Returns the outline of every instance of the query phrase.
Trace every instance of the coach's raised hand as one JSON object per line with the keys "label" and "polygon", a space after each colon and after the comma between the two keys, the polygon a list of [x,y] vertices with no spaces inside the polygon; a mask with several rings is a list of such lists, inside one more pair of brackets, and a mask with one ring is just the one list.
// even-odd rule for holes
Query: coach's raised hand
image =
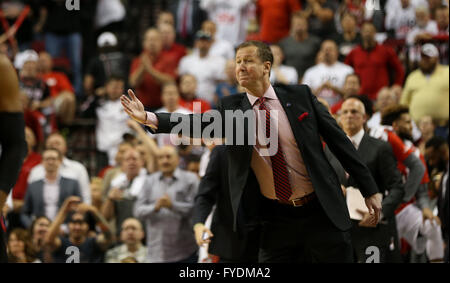
{"label": "coach's raised hand", "polygon": [[133,119],[138,122],[142,124],[145,124],[147,119],[147,114],[142,103],[139,100],[131,89],[129,89],[128,92],[129,98],[125,95],[121,95],[121,103],[126,113]]}

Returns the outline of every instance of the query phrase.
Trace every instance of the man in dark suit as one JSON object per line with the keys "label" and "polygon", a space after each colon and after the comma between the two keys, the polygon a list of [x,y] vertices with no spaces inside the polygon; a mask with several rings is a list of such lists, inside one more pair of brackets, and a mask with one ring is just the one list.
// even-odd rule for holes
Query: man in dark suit
{"label": "man in dark suit", "polygon": [[432,138],[426,143],[425,150],[425,157],[429,165],[430,166],[436,169],[440,172],[444,172],[442,176],[438,191],[438,215],[441,222],[442,235],[445,243],[444,261],[448,263],[449,261],[449,198],[449,147],[446,140],[438,136]]}
{"label": "man in dark suit", "polygon": [[[377,246],[380,252],[380,262],[395,261],[400,261],[400,256],[398,246],[396,224],[394,211],[402,201],[404,194],[404,189],[402,183],[401,175],[398,169],[394,155],[389,143],[371,137],[364,130],[364,124],[366,121],[365,109],[362,101],[356,98],[349,98],[342,103],[340,121],[344,131],[350,138],[361,158],[369,169],[377,184],[379,191],[385,196],[382,202],[382,220],[378,225],[374,225],[367,223],[368,213],[361,213],[362,219],[359,221],[353,220],[352,241],[356,257],[358,262],[365,262],[372,255],[366,253],[366,249],[371,246]],[[351,175],[344,185],[359,188],[358,184]]]}
{"label": "man in dark suit", "polygon": [[[351,227],[348,211],[337,177],[324,154],[320,135],[345,168],[358,182],[371,216],[371,224],[379,221],[381,206],[381,197],[369,170],[360,159],[354,147],[323,105],[319,103],[306,85],[297,86],[271,87],[269,78],[273,57],[269,47],[262,42],[248,41],[238,46],[236,54],[236,76],[239,83],[247,92],[222,98],[218,104],[218,112],[212,113],[179,116],[181,122],[167,113],[148,113],[131,90],[121,98],[124,109],[133,119],[148,126],[149,130],[155,133],[169,133],[175,127],[179,129],[190,129],[189,136],[197,137],[201,134],[195,127],[211,130],[215,125],[214,135],[218,137],[225,133],[228,161],[229,187],[234,220],[234,228],[242,228],[262,220],[262,225],[259,262],[349,262],[353,260],[349,231]],[[243,111],[249,119],[241,119],[229,113]],[[255,119],[259,122],[258,139],[254,144],[255,130]],[[254,184],[259,184],[259,190],[255,190]],[[234,127],[243,128],[243,133]]]}
{"label": "man in dark suit", "polygon": [[[217,145],[212,149],[209,162],[205,174],[201,180],[195,202],[193,216],[194,230],[197,242],[200,246],[209,242],[208,253],[219,256],[219,262],[226,263],[258,262],[259,234],[258,226],[241,233],[233,231],[233,217],[228,182],[228,172],[226,167],[223,166],[227,164],[227,155],[225,145]],[[214,205],[216,205],[213,216],[210,230],[204,224]],[[208,235],[207,239],[202,238],[204,233]]]}
{"label": "man in dark suit", "polygon": [[62,153],[55,149],[49,148],[44,151],[42,155],[42,160],[45,171],[45,178],[34,182],[28,185],[24,201],[24,205],[22,209],[22,221],[25,227],[29,227],[34,217],[42,216],[44,215],[53,220],[65,199],[71,196],[76,196],[81,197],[79,185],[77,180],[65,178],[58,175],[58,171],[62,161]]}
{"label": "man in dark suit", "polygon": [[200,6],[200,0],[181,0],[175,1],[169,5],[168,10],[174,15],[175,21],[175,27],[177,35],[177,41],[181,44],[186,45],[192,48],[194,41],[195,37],[194,36],[196,31],[200,30],[202,22],[207,19],[208,15]]}

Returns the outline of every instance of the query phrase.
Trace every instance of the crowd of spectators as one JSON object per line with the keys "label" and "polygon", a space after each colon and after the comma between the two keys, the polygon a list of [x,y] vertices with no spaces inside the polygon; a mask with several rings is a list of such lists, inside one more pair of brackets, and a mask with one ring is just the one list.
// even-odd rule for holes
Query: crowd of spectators
{"label": "crowd of spectators", "polygon": [[[245,90],[238,85],[234,73],[234,47],[246,40],[261,40],[270,45],[274,58],[271,74],[271,84],[307,84],[315,95],[327,106],[339,123],[343,117],[341,106],[350,98],[358,97],[365,106],[365,130],[380,139],[397,134],[402,147],[422,157],[427,176],[425,184],[429,197],[426,207],[436,217],[440,187],[448,186],[449,79],[448,53],[449,47],[449,0],[169,0],[165,1],[115,0],[80,1],[80,10],[67,10],[64,1],[0,0],[0,51],[11,59],[18,74],[25,117],[28,153],[4,214],[7,220],[9,257],[11,262],[67,262],[66,248],[79,247],[82,262],[186,262],[209,261],[210,257],[199,259],[191,221],[192,210],[201,172],[206,166],[211,148],[201,140],[189,145],[176,145],[181,136],[148,134],[124,112],[119,98],[131,87],[148,111],[176,113],[202,113],[216,107],[219,99]],[[72,160],[68,143],[74,136],[74,126],[87,119],[95,122],[94,169],[85,159]],[[403,261],[431,261],[428,249],[419,251],[404,239],[400,239]],[[395,107],[404,107],[411,126],[405,133],[398,130],[398,119],[388,120]],[[424,218],[434,221],[426,211]],[[448,229],[443,235],[448,244]],[[446,230],[449,223],[441,223]]]}

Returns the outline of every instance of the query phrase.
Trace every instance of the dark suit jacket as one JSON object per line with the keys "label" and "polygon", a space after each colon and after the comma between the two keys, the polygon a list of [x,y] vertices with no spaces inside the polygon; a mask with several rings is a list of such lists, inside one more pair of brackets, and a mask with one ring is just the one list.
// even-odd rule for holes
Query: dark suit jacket
{"label": "dark suit jacket", "polygon": [[[176,42],[192,47],[194,43],[195,39],[195,35],[196,31],[200,30],[202,25],[203,21],[207,20],[208,17],[207,12],[200,8],[200,0],[193,0],[192,3],[192,16],[188,19],[191,23],[192,29],[188,34],[186,38],[182,38],[180,34],[177,31],[177,37]],[[179,18],[177,14],[179,6],[184,1],[172,1],[173,3],[169,5],[168,10],[174,15],[175,21],[175,29],[178,25]]]}
{"label": "dark suit jacket", "polygon": [[[319,201],[330,219],[338,229],[347,230],[351,228],[351,224],[345,199],[342,193],[336,174],[325,156],[320,135],[348,173],[354,176],[364,197],[368,197],[378,192],[377,186],[365,164],[361,160],[351,142],[324,106],[317,99],[306,85],[273,87],[287,116],[297,144],[301,153]],[[253,191],[254,185],[257,181],[250,166],[253,148],[249,143],[250,137],[246,134],[250,123],[245,119],[244,126],[244,145],[227,145],[229,186],[234,218],[234,228],[240,225],[240,220],[247,224],[258,209],[252,196],[261,193]],[[175,119],[170,119],[171,113],[157,113],[158,123],[158,129],[154,131],[147,127],[147,129],[155,133],[169,133],[177,124],[179,128],[190,127],[190,136],[200,136],[193,131],[195,125],[201,124],[202,130],[214,121],[204,122],[202,115],[208,116],[210,114],[193,114],[185,116],[180,122]],[[245,111],[250,110],[251,115],[255,117],[246,93],[242,93],[222,98],[218,104],[218,109],[221,114],[222,129],[225,129],[224,123],[231,124],[237,120],[229,115],[225,116],[225,110],[238,110]],[[307,117],[299,121],[298,117],[304,113],[308,113]],[[233,133],[234,140],[238,134]],[[227,144],[231,138],[227,137]],[[213,134],[220,136],[217,132]]]}
{"label": "dark suit jacket", "polygon": [[[382,204],[382,212],[385,218],[395,221],[394,216],[394,211],[402,201],[404,195],[404,191],[401,174],[397,168],[397,163],[390,144],[372,137],[365,133],[362,139],[357,151],[361,158],[369,169],[377,184],[379,191],[383,194],[384,198]],[[347,185],[357,187],[357,182],[351,175]]]}
{"label": "dark suit jacket", "polygon": [[227,158],[226,147],[223,145],[219,145],[212,150],[209,163],[204,176],[201,180],[195,202],[193,214],[194,223],[204,223],[214,205],[216,205],[211,224],[211,230],[214,235],[209,246],[209,253],[219,256],[224,259],[245,262],[257,261],[259,248],[259,231],[258,227],[253,227],[241,234],[233,231],[233,213],[231,203],[228,181],[228,172],[226,168]]}
{"label": "dark suit jacket", "polygon": [[[439,187],[438,204],[438,215],[441,220],[442,225],[441,226],[443,234],[443,236],[448,245],[449,233],[448,228],[449,230],[449,183],[448,183],[450,178],[448,176],[445,184],[443,183],[443,176]],[[446,189],[445,196],[443,196],[443,186],[446,186]],[[448,246],[447,247],[447,254],[448,252]]]}
{"label": "dark suit jacket", "polygon": [[[28,185],[24,200],[24,205],[22,209],[22,220],[25,227],[29,227],[32,221],[32,217],[36,217],[40,216],[45,215],[45,206],[43,193],[44,185],[44,180],[38,180]],[[77,196],[82,199],[78,181],[77,180],[61,177],[59,184],[59,193],[58,208],[60,208],[63,203],[65,199],[71,196]]]}
{"label": "dark suit jacket", "polygon": [[[404,194],[404,189],[401,175],[397,167],[397,163],[391,147],[389,143],[371,137],[365,133],[357,150],[361,158],[368,167],[376,182],[379,190],[383,195],[382,208],[383,218],[378,226],[374,228],[358,227],[358,221],[354,221],[354,226],[352,230],[352,242],[358,261],[365,262],[367,258],[366,250],[368,246],[377,246],[380,250],[380,262],[401,262],[398,240],[395,216],[394,211],[402,201]],[[356,182],[351,175],[346,186],[351,186],[358,187]],[[392,251],[390,248],[391,241],[395,247]]]}

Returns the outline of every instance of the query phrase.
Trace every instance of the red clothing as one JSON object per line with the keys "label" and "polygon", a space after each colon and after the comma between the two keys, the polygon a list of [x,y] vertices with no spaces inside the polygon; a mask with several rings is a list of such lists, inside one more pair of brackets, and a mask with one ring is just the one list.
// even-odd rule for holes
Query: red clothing
{"label": "red clothing", "polygon": [[165,49],[164,52],[169,55],[167,56],[172,56],[176,63],[178,66],[180,59],[186,55],[187,55],[187,51],[185,47],[182,45],[175,43],[169,49]]}
{"label": "red clothing", "polygon": [[353,49],[347,56],[344,63],[354,68],[356,74],[360,77],[361,83],[361,87],[360,94],[366,94],[372,100],[376,100],[378,91],[383,87],[389,85],[389,70],[395,70],[395,77],[394,84],[402,86],[405,73],[404,69],[395,52],[392,48],[384,45],[375,44],[377,45],[369,51],[364,49],[360,45]]}
{"label": "red clothing", "polygon": [[52,71],[52,72],[47,73],[42,75],[42,79],[45,81],[48,86],[50,90],[50,96],[52,97],[56,97],[63,91],[68,91],[74,93],[74,89],[72,85],[67,77],[64,73]]}
{"label": "red clothing", "polygon": [[27,181],[30,173],[33,168],[41,162],[41,155],[35,152],[32,152],[32,153],[28,155],[26,159],[24,161],[21,169],[16,183],[12,191],[12,198],[15,200],[23,200],[25,196],[26,190],[28,185]]}
{"label": "red clothing", "polygon": [[[189,110],[194,113],[203,113],[211,109],[211,106],[209,102],[205,100],[197,98],[191,101],[185,101],[184,99],[180,98],[179,100],[179,104],[180,106]],[[201,108],[200,112],[194,112],[194,101],[195,103],[199,103],[201,104]]]}
{"label": "red clothing", "polygon": [[30,128],[33,132],[36,138],[37,143],[43,143],[45,138],[43,126],[45,125],[45,120],[46,122],[45,116],[44,116],[38,111],[37,110],[33,111],[27,109],[24,111],[24,115],[25,125]]}
{"label": "red clothing", "polygon": [[336,114],[341,108],[344,101],[345,100],[341,100],[339,101],[332,106],[331,105],[330,110],[332,114]]}
{"label": "red clothing", "polygon": [[290,21],[292,13],[301,9],[300,1],[296,0],[257,0],[257,13],[260,29],[260,40],[265,41],[271,43],[275,43],[287,36],[288,36],[290,27]]}
{"label": "red clothing", "polygon": [[114,168],[113,166],[109,165],[105,167],[98,173],[98,177],[103,178],[104,178],[104,177],[108,171],[109,169]]}
{"label": "red clothing", "polygon": [[[427,165],[424,157],[420,152],[420,150],[413,145],[410,141],[404,141],[405,149],[407,152],[412,151],[421,161],[425,168],[425,172],[423,177],[421,181],[421,184],[426,184],[430,182],[430,181],[427,169]],[[402,163],[398,164],[398,166],[401,173],[405,176],[407,176],[408,172],[406,166]]]}
{"label": "red clothing", "polygon": [[[162,106],[161,97],[161,86],[148,72],[144,72],[142,80],[140,84],[135,87],[136,92],[137,96],[143,104],[145,106],[151,108],[159,108]],[[163,51],[156,59],[152,61],[152,65],[154,69],[158,71],[169,75],[175,78],[176,76],[176,69],[178,65],[176,61],[173,56],[167,54]],[[139,56],[133,59],[130,69],[130,76],[140,66],[141,62],[141,57]]]}

